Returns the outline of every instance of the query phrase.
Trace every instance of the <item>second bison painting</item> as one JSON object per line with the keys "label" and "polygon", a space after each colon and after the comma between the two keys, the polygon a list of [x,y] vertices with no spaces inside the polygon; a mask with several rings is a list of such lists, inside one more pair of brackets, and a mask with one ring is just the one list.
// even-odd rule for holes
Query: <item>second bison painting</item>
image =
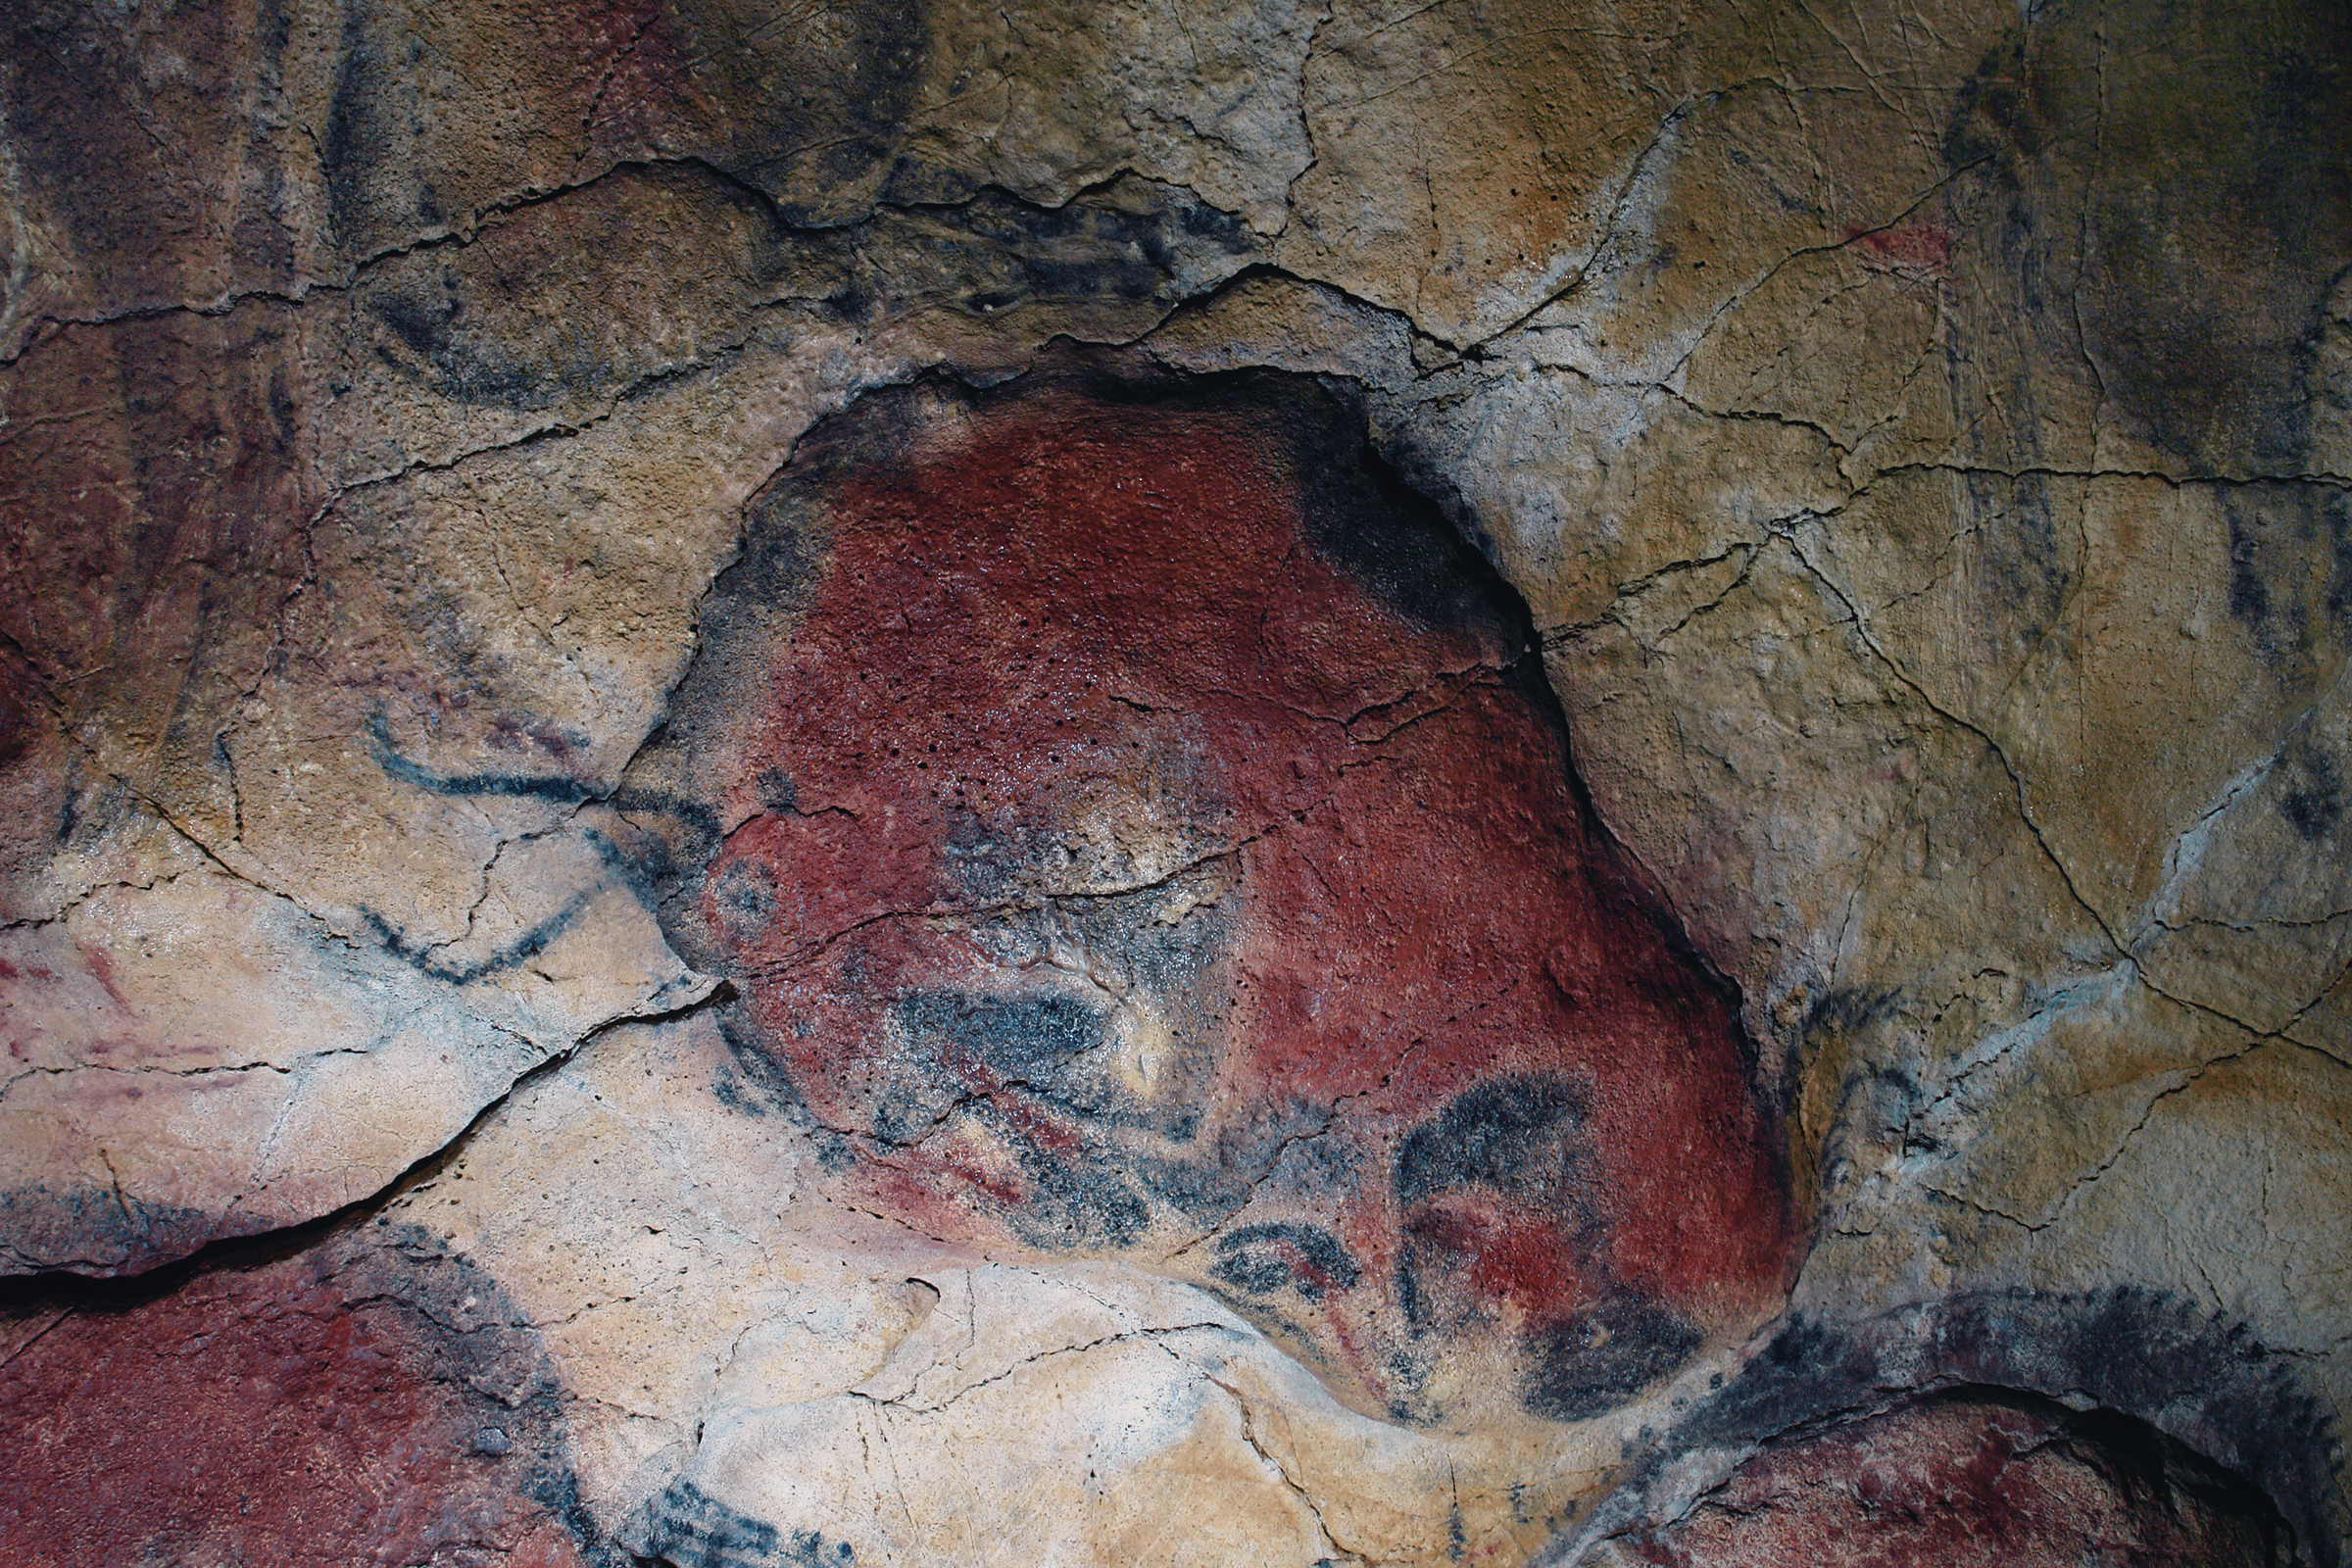
{"label": "second bison painting", "polygon": [[702,653],[634,789],[675,801],[665,922],[688,958],[735,984],[736,1098],[788,1102],[825,1137],[840,1189],[932,1236],[1040,1253],[1130,1258],[1217,1290],[1319,1368],[1345,1399],[1390,1419],[1455,1422],[1509,1405],[1556,1421],[1592,1417],[1774,1312],[1792,1263],[1791,1198],[1778,1127],[1756,1093],[1731,1004],[1631,885],[1580,804],[1524,612],[1481,561],[1369,456],[1358,421],[1310,383],[1264,376],[1152,389],[1079,369],[998,396],[921,390],[873,400],[817,433],[752,506],[745,554],[703,608]]}

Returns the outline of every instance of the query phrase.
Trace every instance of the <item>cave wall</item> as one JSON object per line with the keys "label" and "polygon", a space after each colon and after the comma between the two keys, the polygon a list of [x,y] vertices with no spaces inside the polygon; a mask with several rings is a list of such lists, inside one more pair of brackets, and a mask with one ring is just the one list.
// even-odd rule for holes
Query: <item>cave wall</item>
{"label": "cave wall", "polygon": [[2082,1537],[2157,1561],[2341,1561],[2352,1513],[2337,1434],[2352,1397],[2352,13],[2321,0],[1943,5],[913,6],[241,4],[13,7],[0,59],[0,1265],[8,1272],[0,1537],[22,1562],[1452,1562],[2078,1561]]}

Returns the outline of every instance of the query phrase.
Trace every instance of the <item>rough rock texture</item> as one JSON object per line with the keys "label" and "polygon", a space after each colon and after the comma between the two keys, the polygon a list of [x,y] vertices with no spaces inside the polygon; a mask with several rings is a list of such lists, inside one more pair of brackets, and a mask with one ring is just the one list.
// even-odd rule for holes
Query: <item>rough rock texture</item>
{"label": "rough rock texture", "polygon": [[560,1433],[562,1396],[534,1357],[528,1330],[494,1284],[413,1229],[378,1226],[329,1240],[301,1256],[200,1276],[172,1288],[49,1314],[12,1347],[0,1409],[11,1433],[0,1514],[14,1560],[29,1564],[95,1562],[502,1562],[559,1568],[583,1562]]}
{"label": "rough rock texture", "polygon": [[2352,13],[2327,0],[1157,6],[279,3],[27,4],[0,31],[0,1263],[8,1272],[0,1537],[10,1561],[879,1563],[1885,1561],[1975,1544],[2009,1560],[2342,1561],[2352,1515],[2337,1436],[2352,1394]]}
{"label": "rough rock texture", "polygon": [[1937,1401],[1876,1417],[1758,1456],[1683,1521],[1643,1530],[1600,1559],[1677,1568],[1715,1564],[1774,1565],[1864,1560],[1899,1568],[1930,1564],[2058,1564],[2161,1562],[2223,1566],[2274,1561],[2277,1542],[2260,1504],[2133,1429],[2013,1404]]}
{"label": "rough rock texture", "polygon": [[743,557],[705,601],[701,655],[628,793],[690,828],[663,858],[687,865],[665,919],[698,965],[734,976],[743,1000],[716,1014],[743,1055],[747,1095],[788,1093],[840,1168],[845,1198],[944,1239],[1038,1252],[1139,1256],[1236,1297],[1370,1412],[1460,1423],[1500,1385],[1524,1410],[1575,1419],[1611,1409],[1727,1330],[1743,1335],[1776,1306],[1788,1271],[1788,1180],[1728,1006],[1620,883],[1579,815],[1532,639],[1436,521],[1382,491],[1342,413],[1309,386],[1255,379],[1168,397],[1024,386],[1004,400],[877,401],[865,418],[823,428],[751,507]]}

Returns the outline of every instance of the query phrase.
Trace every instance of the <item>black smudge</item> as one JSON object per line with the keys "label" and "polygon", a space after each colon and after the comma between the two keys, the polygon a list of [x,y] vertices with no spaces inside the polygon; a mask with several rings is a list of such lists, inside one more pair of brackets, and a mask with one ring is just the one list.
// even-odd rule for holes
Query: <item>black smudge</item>
{"label": "black smudge", "polygon": [[1533,1363],[1523,1385],[1522,1403],[1533,1414],[1558,1421],[1587,1420],[1628,1402],[1636,1394],[1686,1362],[1702,1342],[1697,1329],[1658,1303],[1636,1297],[1609,1298],[1582,1312],[1547,1323],[1530,1337]]}
{"label": "black smudge", "polygon": [[1267,1296],[1289,1291],[1317,1301],[1330,1292],[1350,1290],[1361,1280],[1361,1269],[1338,1239],[1321,1226],[1287,1223],[1263,1223],[1242,1227],[1220,1237],[1210,1274],[1224,1283],[1252,1296]]}
{"label": "black smudge", "polygon": [[1557,1173],[1556,1153],[1564,1138],[1581,1136],[1587,1116],[1582,1094],[1574,1083],[1556,1076],[1538,1075],[1492,1080],[1463,1093],[1433,1120],[1412,1131],[1400,1144],[1393,1178],[1397,1203],[1405,1206],[1452,1189],[1479,1184],[1508,1193]]}

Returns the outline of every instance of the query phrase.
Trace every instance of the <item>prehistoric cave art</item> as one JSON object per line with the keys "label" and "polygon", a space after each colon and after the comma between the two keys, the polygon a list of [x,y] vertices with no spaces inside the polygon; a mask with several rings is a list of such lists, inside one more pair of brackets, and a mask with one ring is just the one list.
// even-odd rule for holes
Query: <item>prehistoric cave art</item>
{"label": "prehistoric cave art", "polygon": [[717,584],[662,765],[724,838],[666,904],[683,952],[742,991],[728,1017],[746,1084],[805,1108],[856,1200],[940,1239],[1164,1266],[1218,1293],[1301,1353],[1366,1411],[1412,1422],[1492,1416],[1498,1400],[1554,1421],[1593,1418],[1773,1313],[1792,1264],[1794,1230],[1782,1133],[1753,1088],[1731,1004],[1640,898],[1579,807],[1522,611],[1419,500],[1378,476],[1354,419],[1310,384],[1264,377],[1152,389],[1078,376],[974,397],[940,389],[883,398],[815,439],[753,506],[745,561]]}
{"label": "prehistoric cave art", "polygon": [[514,1568],[580,1568],[598,1536],[575,1497],[563,1433],[564,1391],[498,1285],[429,1236],[377,1221],[189,1277],[184,1269],[95,1290],[12,1338],[0,1392],[0,1544],[18,1565],[277,1564],[339,1568],[363,1562],[500,1561]]}
{"label": "prehistoric cave art", "polygon": [[1809,1568],[1827,1562],[1866,1561],[1893,1568],[2076,1568],[2082,1564],[2194,1564],[2201,1568],[2254,1568],[2278,1561],[2281,1535],[2275,1511],[2256,1492],[2138,1423],[2100,1412],[2087,1415],[1994,1388],[1950,1391],[1770,1449],[1740,1468],[1683,1519],[1635,1531],[1613,1549],[1613,1568]]}
{"label": "prehistoric cave art", "polygon": [[[1584,811],[1522,614],[1480,559],[1368,454],[1359,417],[1312,382],[1267,374],[1170,380],[1081,358],[987,392],[937,381],[872,397],[818,429],[746,508],[743,553],[703,602],[700,648],[664,730],[601,796],[562,773],[437,773],[406,755],[380,715],[365,739],[386,778],[435,797],[598,801],[610,876],[652,900],[676,946],[733,988],[711,1006],[726,1050],[670,1116],[715,1115],[806,1152],[827,1197],[968,1257],[1106,1262],[1189,1281],[1233,1305],[1364,1416],[1419,1433],[1528,1431],[1527,1475],[1556,1433],[1644,1411],[1609,1505],[1548,1504],[1514,1527],[1593,1563],[2133,1561],[2251,1566],[2322,1538],[2328,1421],[2256,1346],[2154,1297],[1961,1298],[1927,1316],[1838,1331],[1797,1318],[1740,1348],[1781,1312],[1801,1243],[1784,1132],[1730,1007]],[[508,1563],[846,1564],[873,1554],[872,1521],[841,1499],[762,1518],[722,1484],[833,1442],[820,1401],[698,1439],[695,1464],[599,1511],[578,1494],[576,1396],[498,1279],[413,1221],[380,1215],[84,1298],[50,1282],[21,1301],[0,1404],[15,1431],[0,1535],[24,1561],[500,1555]],[[1678,1452],[1748,1454],[1696,1511],[1660,1505]],[[480,963],[526,962],[577,915],[575,894]],[[1703,1395],[1658,1398],[1679,1368],[1731,1349]],[[373,936],[421,974],[461,976],[379,921]],[[2142,1419],[2189,1408],[2205,1460]],[[2082,1415],[2014,1391],[2070,1392]],[[1444,1556],[1470,1552],[1456,1505]]]}
{"label": "prehistoric cave art", "polygon": [[13,1564],[1162,1565],[2344,1562],[2352,1380],[2352,9],[2338,0],[1864,0],[1822,6],[674,0],[305,0],[245,6],[28,0],[0,13],[0,1559]]}

